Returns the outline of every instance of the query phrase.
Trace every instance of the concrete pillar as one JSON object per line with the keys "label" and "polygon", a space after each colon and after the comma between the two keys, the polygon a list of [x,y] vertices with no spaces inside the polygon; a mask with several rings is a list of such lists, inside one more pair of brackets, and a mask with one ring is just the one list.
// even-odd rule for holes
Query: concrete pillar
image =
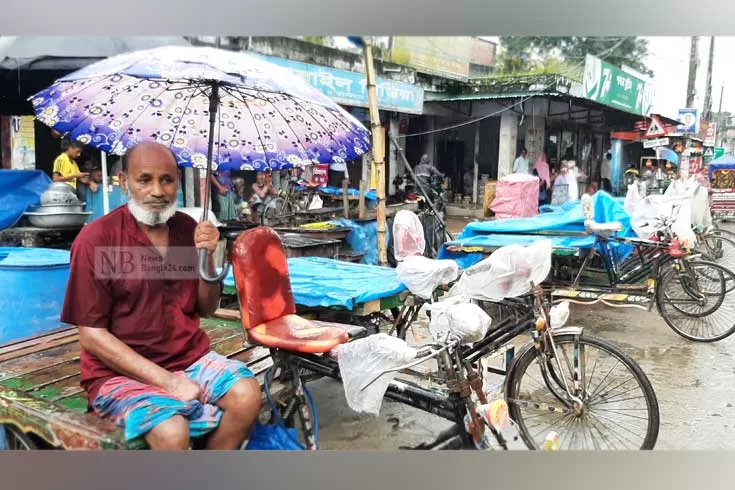
{"label": "concrete pillar", "polygon": [[611,157],[611,184],[615,195],[619,195],[624,177],[625,170],[623,167],[623,145],[621,140],[612,140]]}
{"label": "concrete pillar", "polygon": [[545,135],[545,118],[542,116],[534,116],[530,117],[527,117],[524,122],[525,130],[525,146],[528,151],[529,159],[533,164],[543,151],[544,153]]}
{"label": "concrete pillar", "polygon": [[498,178],[511,174],[513,169],[513,164],[517,155],[516,155],[518,131],[518,114],[508,110],[502,113],[501,116],[499,142],[498,169]]}

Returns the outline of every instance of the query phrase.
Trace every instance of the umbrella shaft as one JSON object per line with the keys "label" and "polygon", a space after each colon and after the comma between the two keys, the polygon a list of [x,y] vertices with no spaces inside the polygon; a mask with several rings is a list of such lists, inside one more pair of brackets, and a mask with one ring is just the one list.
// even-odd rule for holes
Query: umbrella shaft
{"label": "umbrella shaft", "polygon": [[216,83],[212,85],[212,89],[209,100],[209,136],[207,156],[207,161],[205,181],[205,197],[203,205],[203,214],[202,221],[207,221],[211,195],[211,181],[212,163],[214,146],[215,128],[217,112],[219,101],[218,86]]}

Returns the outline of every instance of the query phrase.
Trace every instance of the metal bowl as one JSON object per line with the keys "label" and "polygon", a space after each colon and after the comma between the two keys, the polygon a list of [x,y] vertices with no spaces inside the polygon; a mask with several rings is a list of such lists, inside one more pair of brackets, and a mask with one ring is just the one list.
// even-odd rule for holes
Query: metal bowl
{"label": "metal bowl", "polygon": [[47,190],[56,190],[70,192],[74,193],[74,189],[70,184],[63,182],[52,182],[54,183],[50,184]]}
{"label": "metal bowl", "polygon": [[86,222],[88,218],[92,213],[90,210],[86,212],[47,213],[29,212],[25,213],[33,226],[41,228],[81,228]]}
{"label": "metal bowl", "polygon": [[[41,195],[40,200],[41,205],[55,205],[78,204],[80,202],[73,188],[65,184],[62,184],[70,190],[54,189],[50,188]],[[58,184],[56,183],[51,186]]]}
{"label": "metal bowl", "polygon": [[36,206],[30,209],[29,208],[29,212],[46,214],[65,213],[78,213],[84,211],[84,203],[80,203],[78,204],[56,204],[42,205]]}

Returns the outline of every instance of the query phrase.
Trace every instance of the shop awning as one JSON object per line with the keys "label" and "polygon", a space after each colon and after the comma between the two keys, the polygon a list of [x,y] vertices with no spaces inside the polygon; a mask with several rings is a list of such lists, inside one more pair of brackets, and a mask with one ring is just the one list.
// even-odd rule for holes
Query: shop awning
{"label": "shop awning", "polygon": [[[643,122],[644,116],[599,103],[587,98],[552,90],[538,92],[536,91],[521,91],[492,93],[482,92],[463,94],[425,93],[425,102],[458,102],[492,100],[508,100],[537,97],[551,97],[561,100],[572,100],[575,104],[599,110],[603,110],[615,112]],[[666,124],[676,125],[680,123],[677,120],[663,116],[657,115],[662,122]],[[650,121],[650,117],[645,117],[646,123]]]}

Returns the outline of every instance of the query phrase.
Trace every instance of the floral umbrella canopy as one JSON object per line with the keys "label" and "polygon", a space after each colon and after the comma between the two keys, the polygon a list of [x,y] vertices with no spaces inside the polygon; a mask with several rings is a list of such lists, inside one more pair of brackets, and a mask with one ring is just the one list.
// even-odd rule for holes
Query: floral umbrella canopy
{"label": "floral umbrella canopy", "polygon": [[368,130],[351,115],[291,72],[252,55],[212,48],[168,46],[123,54],[95,63],[62,78],[30,99],[38,120],[67,136],[111,154],[121,155],[139,142],[153,140],[171,148],[181,166],[207,167],[208,154],[212,159],[212,169],[247,170],[280,170],[313,163],[337,163],[356,159],[369,150],[370,142]]}
{"label": "floral umbrella canopy", "polygon": [[[169,147],[176,157],[179,165],[206,168],[206,182],[214,169],[245,170],[278,170],[315,163],[339,163],[358,158],[370,149],[369,132],[353,117],[325,96],[288,71],[251,55],[212,48],[167,46],[123,54],[92,64],[57,81],[50,87],[31,97],[37,119],[66,136],[106,152],[121,155],[142,141],[154,141]],[[227,275],[228,264],[217,277],[207,275],[207,250],[201,249],[199,259],[200,276],[207,282],[219,282]],[[210,186],[205,186],[202,220],[206,220],[210,202]]]}

